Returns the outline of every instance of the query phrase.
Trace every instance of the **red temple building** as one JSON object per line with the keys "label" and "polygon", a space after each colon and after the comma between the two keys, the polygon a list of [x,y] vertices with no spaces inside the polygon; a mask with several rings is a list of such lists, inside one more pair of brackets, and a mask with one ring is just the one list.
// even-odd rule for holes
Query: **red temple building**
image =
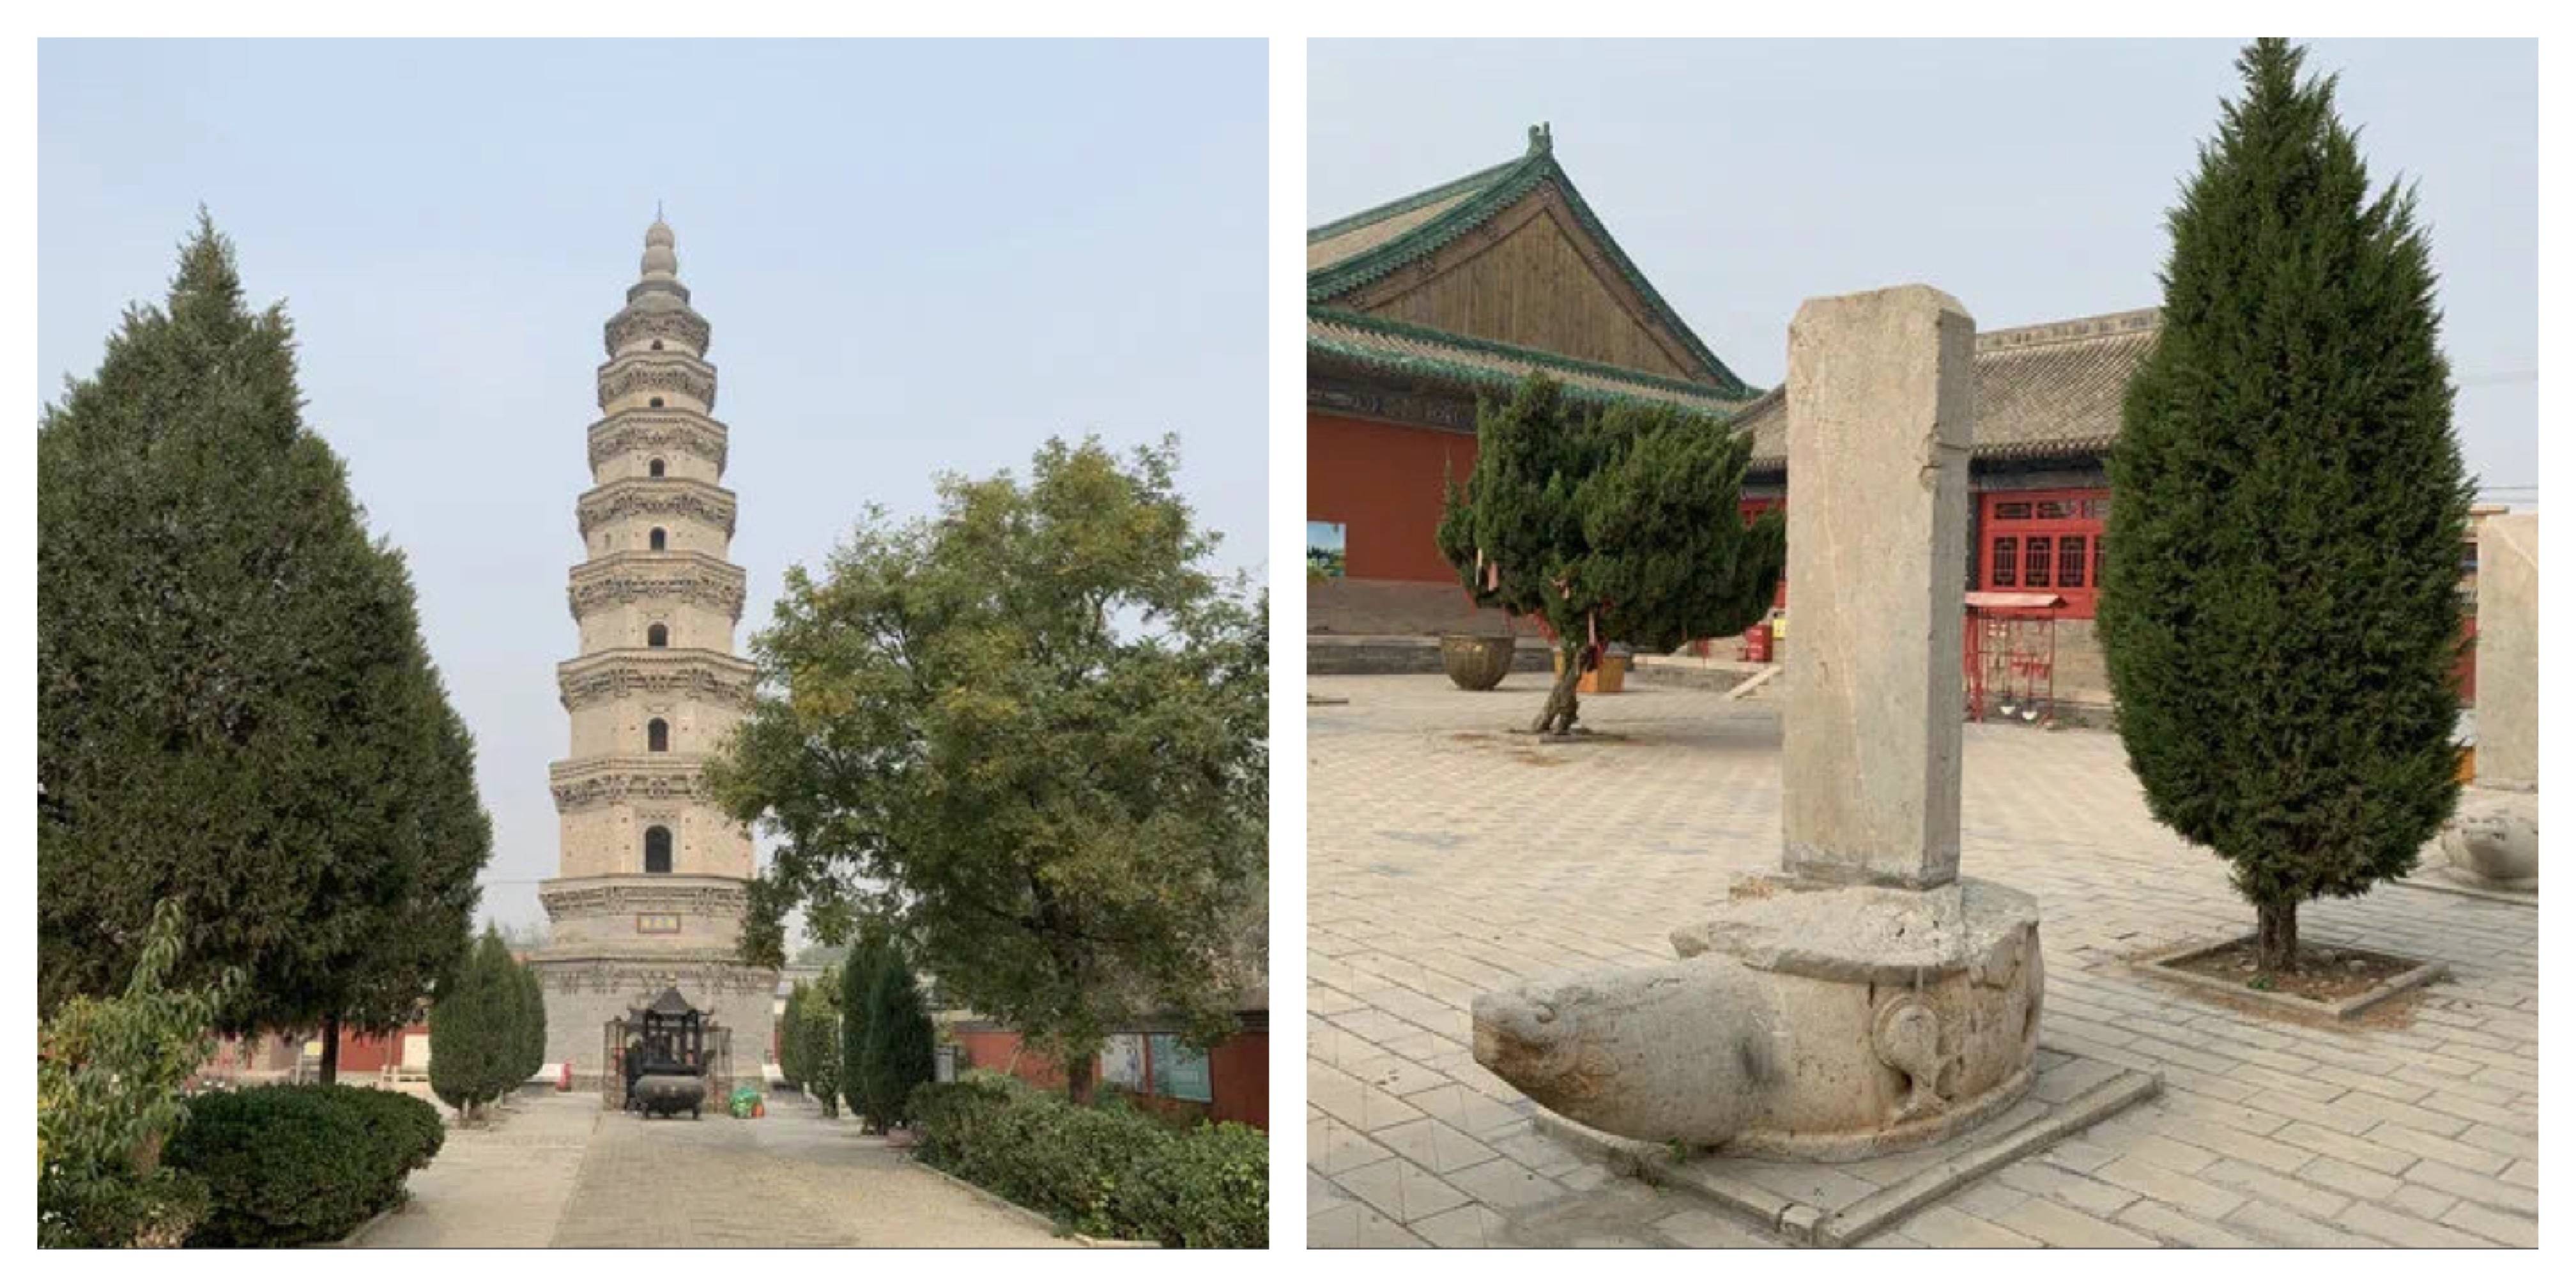
{"label": "red temple building", "polygon": [[[1521,158],[1310,230],[1308,293],[1309,631],[1324,635],[1426,635],[1471,628],[1479,618],[1434,545],[1445,479],[1464,477],[1474,462],[1476,399],[1503,396],[1529,371],[1545,371],[1581,400],[1648,400],[1707,415],[1755,438],[1744,491],[1748,513],[1788,502],[1785,397],[1746,385],[1699,339],[1620,248],[1565,175],[1542,125]],[[2107,686],[2092,628],[2110,496],[2105,457],[2118,432],[2125,386],[2154,343],[2158,314],[2143,310],[1980,333],[1976,343],[1977,419],[1971,469],[1971,566],[1962,570],[1963,590],[2042,590],[2063,599],[2054,636],[2056,699],[2074,710],[2108,705]]]}
{"label": "red temple building", "polygon": [[1507,396],[1529,370],[1546,371],[1574,398],[1593,401],[1646,400],[1724,418],[1760,396],[1710,351],[1617,244],[1556,161],[1546,127],[1539,126],[1518,158],[1308,231],[1308,409],[1309,630],[1342,635],[1423,635],[1464,628],[1479,617],[1434,545],[1446,478],[1464,478],[1474,464],[1477,398]]}

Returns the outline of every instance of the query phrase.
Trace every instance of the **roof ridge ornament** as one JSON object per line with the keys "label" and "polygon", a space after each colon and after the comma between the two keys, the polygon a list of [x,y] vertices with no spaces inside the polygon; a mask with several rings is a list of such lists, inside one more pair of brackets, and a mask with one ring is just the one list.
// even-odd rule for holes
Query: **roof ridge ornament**
{"label": "roof ridge ornament", "polygon": [[1550,123],[1544,121],[1528,126],[1528,155],[1540,155],[1552,153],[1552,135]]}

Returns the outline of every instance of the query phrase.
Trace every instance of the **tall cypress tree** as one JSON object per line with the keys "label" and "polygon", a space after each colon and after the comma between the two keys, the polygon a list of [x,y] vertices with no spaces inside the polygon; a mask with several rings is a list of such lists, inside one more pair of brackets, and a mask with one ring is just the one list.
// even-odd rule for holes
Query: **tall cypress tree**
{"label": "tall cypress tree", "polygon": [[1477,604],[1544,619],[1557,638],[1561,671],[1532,731],[1569,732],[1578,715],[1577,684],[1598,662],[1595,644],[1617,641],[1662,653],[1695,639],[1735,635],[1760,618],[1771,602],[1785,559],[1785,523],[1775,511],[1747,525],[1738,512],[1738,494],[1751,449],[1750,438],[1710,419],[1663,407],[1622,402],[1601,411],[1572,402],[1555,382],[1533,373],[1507,403],[1479,405],[1476,461],[1463,489],[1450,483],[1435,540]]}
{"label": "tall cypress tree", "polygon": [[806,1056],[810,1046],[805,1035],[806,1000],[812,991],[808,983],[799,981],[793,985],[777,1023],[778,1060],[782,1080],[792,1088],[804,1091],[807,1079]]}
{"label": "tall cypress tree", "polygon": [[2434,277],[2410,188],[2373,191],[2353,134],[2335,117],[2333,77],[2301,79],[2303,52],[2269,38],[2242,53],[2243,98],[2230,103],[2175,211],[2160,338],[2129,391],[2111,469],[2115,499],[2098,621],[2126,748],[2156,819],[2231,862],[2235,887],[2257,910],[2261,968],[2278,971],[2296,961],[2298,906],[2320,896],[2351,897],[2406,871],[2455,807],[2453,680],[2460,628],[2455,588],[2470,496],[2451,422],[2453,389],[2437,337]]}
{"label": "tall cypress tree", "polygon": [[429,1081],[434,1095],[458,1111],[461,1122],[493,1097],[496,1080],[494,1069],[506,1062],[500,1026],[503,1018],[498,984],[489,970],[487,958],[478,942],[462,950],[438,982],[436,998],[429,1015],[430,1056]]}
{"label": "tall cypress tree", "polygon": [[841,986],[842,1020],[840,1035],[842,1047],[843,1095],[855,1117],[861,1120],[864,1129],[881,1126],[886,1119],[869,1099],[869,1081],[857,1072],[868,1068],[867,1040],[870,1018],[869,1006],[874,985],[891,950],[885,931],[872,924],[863,929],[843,961]]}
{"label": "tall cypress tree", "polygon": [[154,905],[172,898],[196,913],[176,987],[199,986],[232,967],[244,973],[219,1022],[226,1030],[309,1029],[340,1019],[378,1029],[407,1019],[438,969],[461,949],[489,834],[471,779],[471,747],[429,663],[399,555],[369,538],[338,458],[302,421],[291,328],[281,308],[248,309],[230,245],[202,214],[163,306],[130,308],[95,377],[73,383],[39,423],[39,1005],[48,1014],[65,996],[110,993],[130,974]]}
{"label": "tall cypress tree", "polygon": [[890,948],[882,957],[867,997],[867,1034],[859,1072],[848,1076],[866,1084],[865,1096],[880,1126],[889,1128],[909,1121],[908,1105],[914,1088],[935,1078],[935,1028],[911,969],[899,950]]}
{"label": "tall cypress tree", "polygon": [[518,968],[518,980],[523,996],[522,1023],[523,1043],[520,1064],[522,1081],[533,1078],[542,1070],[545,1060],[547,1026],[541,978],[533,964],[521,964]]}
{"label": "tall cypress tree", "polygon": [[797,1035],[802,1047],[799,1058],[806,1091],[813,1096],[825,1117],[838,1117],[846,1080],[839,1030],[841,1010],[840,979],[834,974],[826,971],[794,1005],[802,1008]]}

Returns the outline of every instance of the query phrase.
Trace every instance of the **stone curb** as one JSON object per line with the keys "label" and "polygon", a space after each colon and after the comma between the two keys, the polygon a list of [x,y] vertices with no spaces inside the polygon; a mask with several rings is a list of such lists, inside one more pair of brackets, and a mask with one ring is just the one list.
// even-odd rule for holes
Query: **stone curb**
{"label": "stone curb", "polygon": [[357,1248],[370,1233],[393,1217],[409,1209],[412,1200],[407,1190],[397,1201],[367,1219],[340,1240],[330,1243],[316,1246],[332,1248]]}
{"label": "stone curb", "polygon": [[2122,1070],[2099,1085],[2001,1137],[1830,1212],[1780,1196],[1752,1184],[1672,1158],[1667,1148],[1607,1136],[1542,1110],[1534,1121],[1538,1129],[1595,1159],[1614,1172],[1692,1193],[1800,1247],[1849,1247],[1908,1218],[1938,1200],[2160,1092],[2162,1079],[2157,1073]]}
{"label": "stone curb", "polygon": [[2258,1010],[2343,1021],[2399,995],[2428,985],[2448,975],[2448,966],[2440,962],[2425,962],[2362,994],[2333,1003],[2318,1002],[2299,997],[2236,987],[2166,964],[2247,941],[2251,936],[2234,936],[2229,938],[2191,943],[2133,963],[2133,969],[2150,978],[2180,986],[2200,995],[2236,999]]}
{"label": "stone curb", "polygon": [[2158,1094],[2163,1080],[2159,1073],[2128,1070],[1992,1143],[1974,1149],[1858,1201],[1826,1218],[1816,1229],[1816,1246],[1849,1247],[1907,1218],[1928,1205],[1989,1174],[2101,1122],[2116,1113]]}
{"label": "stone curb", "polygon": [[906,1167],[930,1174],[949,1185],[989,1203],[1011,1211],[1055,1235],[1088,1248],[1126,1249],[1133,1248],[1159,1249],[1162,1245],[1149,1241],[1103,1239],[1061,1229],[1062,1223],[1025,1207],[943,1170],[920,1162],[904,1149],[901,1159]]}

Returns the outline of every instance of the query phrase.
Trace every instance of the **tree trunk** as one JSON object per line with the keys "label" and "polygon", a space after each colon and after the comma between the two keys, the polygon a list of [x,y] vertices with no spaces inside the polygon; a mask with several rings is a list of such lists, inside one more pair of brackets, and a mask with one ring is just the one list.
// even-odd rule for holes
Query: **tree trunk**
{"label": "tree trunk", "polygon": [[340,1052],[340,1021],[337,1015],[326,1017],[322,1038],[322,1048],[317,1076],[319,1084],[332,1086],[335,1082]]}
{"label": "tree trunk", "polygon": [[1095,1056],[1087,1056],[1070,1062],[1067,1072],[1067,1093],[1074,1103],[1086,1105],[1092,1104]]}
{"label": "tree trunk", "polygon": [[2297,902],[2289,901],[2258,906],[2258,968],[2266,974],[2291,969],[2295,963],[2298,949]]}
{"label": "tree trunk", "polygon": [[1587,650],[1581,646],[1560,646],[1560,669],[1556,677],[1546,706],[1531,728],[1532,733],[1549,733],[1568,734],[1572,730],[1579,708],[1577,688],[1584,673]]}

